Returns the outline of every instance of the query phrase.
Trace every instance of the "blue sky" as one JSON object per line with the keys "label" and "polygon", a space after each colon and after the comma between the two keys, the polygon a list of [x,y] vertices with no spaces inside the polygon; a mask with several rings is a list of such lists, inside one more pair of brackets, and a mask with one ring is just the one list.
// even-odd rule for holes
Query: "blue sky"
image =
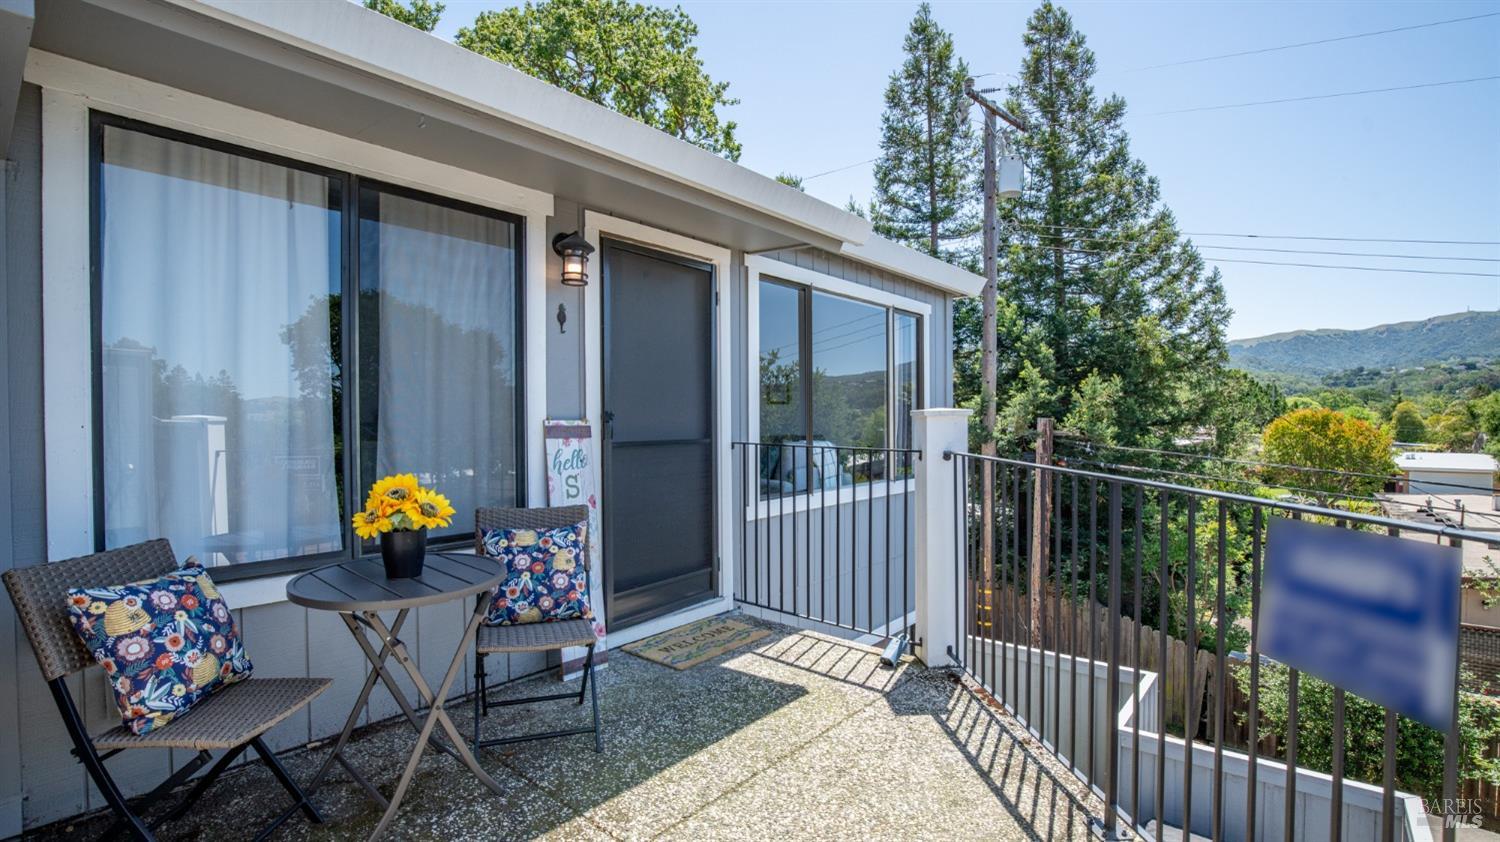
{"label": "blue sky", "polygon": [[[1097,89],[1124,96],[1134,153],[1160,178],[1164,197],[1186,232],[1500,241],[1500,80],[1316,101],[1170,115],[1161,111],[1500,75],[1500,17],[1296,49],[1153,70],[1138,68],[1168,62],[1496,12],[1500,3],[1492,2],[1351,3],[1064,3],[1098,57]],[[743,101],[727,112],[740,125],[744,165],[769,175],[786,171],[809,176],[876,156],[883,89],[901,59],[901,42],[916,2],[682,2],[701,29],[699,47],[709,73]],[[1234,316],[1228,334],[1233,338],[1311,327],[1355,328],[1470,309],[1500,309],[1500,279],[1225,263],[1220,264]],[[954,35],[959,53],[986,84],[1004,84],[1020,65],[1022,30],[1034,3],[933,3],[935,16]],[[1500,258],[1500,246],[1454,246],[1194,237],[1200,245]],[[1496,273],[1499,263],[1204,250],[1205,256]],[[840,205],[851,195],[864,203],[872,191],[871,165],[866,164],[808,181],[808,192]],[[449,38],[482,10],[509,4],[476,0],[450,0],[437,34]]]}

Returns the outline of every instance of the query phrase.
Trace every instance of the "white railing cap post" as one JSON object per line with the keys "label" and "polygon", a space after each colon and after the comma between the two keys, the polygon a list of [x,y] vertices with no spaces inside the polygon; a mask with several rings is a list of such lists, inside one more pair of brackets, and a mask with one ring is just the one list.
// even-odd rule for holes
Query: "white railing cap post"
{"label": "white railing cap post", "polygon": [[959,462],[943,460],[945,452],[967,451],[968,426],[971,409],[936,408],[912,411],[914,447],[921,454],[916,466],[915,499],[915,549],[916,633],[921,645],[918,655],[930,668],[956,664],[952,654],[960,651],[958,634],[959,576],[956,553],[959,502],[955,486],[955,471]]}

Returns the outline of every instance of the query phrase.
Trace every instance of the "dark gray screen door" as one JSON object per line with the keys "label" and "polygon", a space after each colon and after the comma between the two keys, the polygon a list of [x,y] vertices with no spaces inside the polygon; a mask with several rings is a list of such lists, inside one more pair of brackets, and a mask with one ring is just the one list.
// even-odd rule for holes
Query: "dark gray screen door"
{"label": "dark gray screen door", "polygon": [[604,525],[607,613],[611,626],[626,626],[711,597],[715,588],[714,389],[713,275],[710,266],[605,240],[602,258],[604,385]]}

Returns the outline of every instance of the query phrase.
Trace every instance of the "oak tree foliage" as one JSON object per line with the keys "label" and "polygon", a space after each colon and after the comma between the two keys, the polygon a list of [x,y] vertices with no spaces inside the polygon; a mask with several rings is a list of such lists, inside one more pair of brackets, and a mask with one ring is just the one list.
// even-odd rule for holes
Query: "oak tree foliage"
{"label": "oak tree foliage", "polygon": [[520,6],[481,12],[473,24],[458,31],[456,43],[731,160],[738,160],[741,152],[734,121],[720,118],[719,109],[739,102],[728,95],[728,83],[714,81],[707,73],[694,43],[699,28],[681,8],[664,8],[623,0],[529,0]]}
{"label": "oak tree foliage", "polygon": [[425,32],[432,32],[438,23],[446,7],[443,3],[426,0],[411,0],[409,5],[398,0],[364,0],[365,7]]}

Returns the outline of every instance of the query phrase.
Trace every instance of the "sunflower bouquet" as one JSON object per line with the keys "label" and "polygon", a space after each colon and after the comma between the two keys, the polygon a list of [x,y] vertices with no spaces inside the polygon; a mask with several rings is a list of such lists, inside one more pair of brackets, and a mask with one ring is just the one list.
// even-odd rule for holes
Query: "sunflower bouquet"
{"label": "sunflower bouquet", "polygon": [[360,538],[369,539],[391,532],[416,531],[429,528],[443,528],[449,526],[455,511],[449,500],[444,495],[420,485],[414,474],[397,474],[383,478],[372,485],[363,509],[353,517],[353,526]]}

